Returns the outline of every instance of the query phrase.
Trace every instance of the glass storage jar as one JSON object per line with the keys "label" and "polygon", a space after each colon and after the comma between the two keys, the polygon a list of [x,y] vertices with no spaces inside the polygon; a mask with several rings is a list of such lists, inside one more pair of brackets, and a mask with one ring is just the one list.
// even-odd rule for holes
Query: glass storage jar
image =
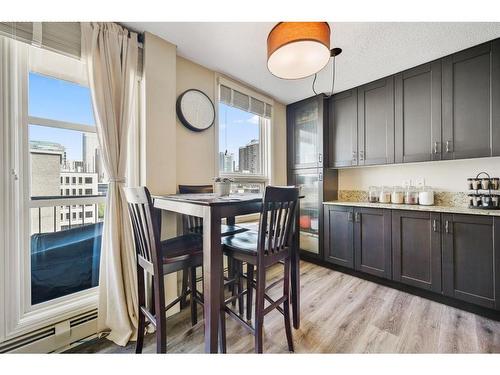
{"label": "glass storage jar", "polygon": [[379,201],[379,188],[375,186],[371,186],[369,187],[368,196],[368,202],[373,203],[378,203]]}
{"label": "glass storage jar", "polygon": [[434,205],[434,192],[432,188],[427,186],[423,186],[419,191],[418,194],[419,204],[429,206]]}
{"label": "glass storage jar", "polygon": [[477,190],[481,188],[481,179],[477,178],[473,178],[472,181],[472,188],[473,190]]}
{"label": "glass storage jar", "polygon": [[481,206],[482,203],[481,196],[480,194],[472,194],[472,205],[473,207],[477,207]]}
{"label": "glass storage jar", "polygon": [[492,207],[498,208],[499,206],[500,196],[496,195],[492,195],[491,198],[491,203]]}
{"label": "glass storage jar", "polygon": [[387,186],[383,186],[380,190],[379,198],[379,202],[382,203],[391,203],[391,189],[388,187]]}
{"label": "glass storage jar", "polygon": [[473,190],[473,180],[475,179],[471,178],[467,178],[467,186],[468,190]]}
{"label": "glass storage jar", "polygon": [[399,186],[395,186],[392,191],[391,198],[391,203],[396,204],[400,204],[404,203],[404,191],[403,187]]}
{"label": "glass storage jar", "polygon": [[414,186],[410,186],[406,189],[405,194],[404,204],[414,205],[418,204],[418,195],[419,197],[418,191]]}
{"label": "glass storage jar", "polygon": [[484,190],[488,190],[490,187],[490,179],[488,178],[482,178],[481,181],[481,188]]}
{"label": "glass storage jar", "polygon": [[499,190],[500,180],[499,178],[491,178],[490,183],[491,189],[495,190]]}
{"label": "glass storage jar", "polygon": [[483,207],[488,208],[486,207],[490,207],[491,200],[491,196],[489,195],[482,195],[481,199],[481,203]]}

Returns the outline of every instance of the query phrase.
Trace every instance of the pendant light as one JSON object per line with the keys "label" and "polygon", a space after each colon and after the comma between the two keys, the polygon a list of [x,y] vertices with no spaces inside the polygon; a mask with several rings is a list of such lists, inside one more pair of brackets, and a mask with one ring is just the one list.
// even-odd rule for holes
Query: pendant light
{"label": "pendant light", "polygon": [[271,31],[268,36],[267,43],[268,68],[271,73],[279,78],[288,79],[298,79],[310,76],[318,72],[326,66],[331,56],[330,45],[330,25],[326,22],[279,22]]}

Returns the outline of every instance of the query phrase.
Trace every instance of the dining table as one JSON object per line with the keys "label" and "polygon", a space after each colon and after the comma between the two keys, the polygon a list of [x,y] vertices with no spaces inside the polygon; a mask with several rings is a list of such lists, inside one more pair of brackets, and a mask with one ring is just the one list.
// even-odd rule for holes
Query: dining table
{"label": "dining table", "polygon": [[[178,194],[159,196],[153,196],[155,208],[180,214],[195,216],[203,219],[203,278],[205,353],[218,353],[218,340],[219,318],[222,309],[223,277],[223,255],[221,243],[221,223],[224,218],[228,224],[234,224],[236,216],[261,213],[263,194],[248,193],[232,194],[228,196],[218,196],[212,193],[198,193],[196,194]],[[291,304],[294,329],[298,329],[300,325],[300,283],[299,260],[298,215],[296,213],[295,227],[291,249]],[[299,212],[298,205],[295,213]]]}

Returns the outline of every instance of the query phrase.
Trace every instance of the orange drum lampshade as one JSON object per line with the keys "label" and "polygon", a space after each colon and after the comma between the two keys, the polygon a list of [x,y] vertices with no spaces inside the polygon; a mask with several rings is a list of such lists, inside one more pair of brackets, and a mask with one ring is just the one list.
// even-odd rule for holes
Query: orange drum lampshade
{"label": "orange drum lampshade", "polygon": [[276,25],[268,35],[267,44],[268,68],[271,73],[279,78],[288,79],[297,79],[304,78],[316,73],[326,66],[330,58],[330,28],[327,22],[281,22]]}

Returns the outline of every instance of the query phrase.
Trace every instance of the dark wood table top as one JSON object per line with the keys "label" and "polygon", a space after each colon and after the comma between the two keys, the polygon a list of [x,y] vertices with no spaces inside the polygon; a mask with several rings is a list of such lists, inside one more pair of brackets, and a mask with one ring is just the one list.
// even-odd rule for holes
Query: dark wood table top
{"label": "dark wood table top", "polygon": [[259,202],[262,201],[263,195],[261,194],[250,193],[234,194],[222,197],[218,196],[213,193],[195,193],[193,194],[176,194],[161,196],[153,196],[154,199],[163,199],[207,206],[224,205]]}

